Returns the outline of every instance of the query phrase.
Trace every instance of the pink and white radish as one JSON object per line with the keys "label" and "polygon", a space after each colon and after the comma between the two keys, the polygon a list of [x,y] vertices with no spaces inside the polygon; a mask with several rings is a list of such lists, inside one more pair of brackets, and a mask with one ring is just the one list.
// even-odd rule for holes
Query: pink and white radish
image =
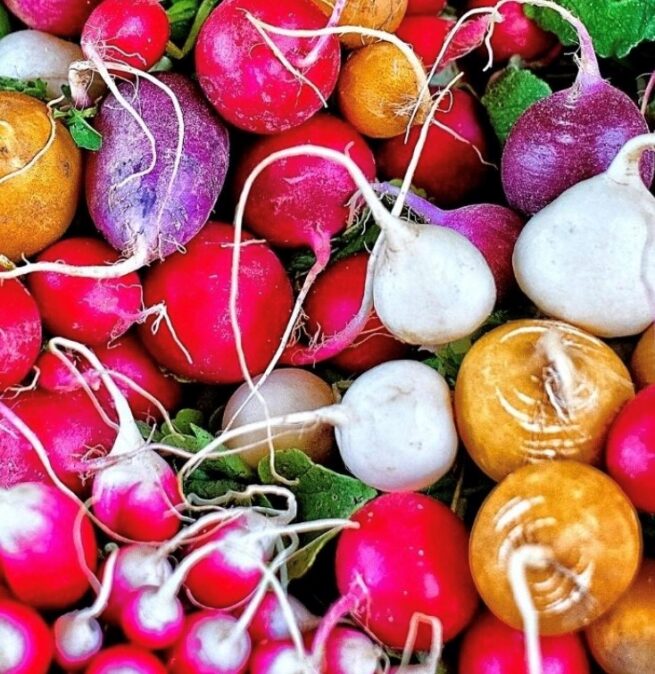
{"label": "pink and white radish", "polygon": [[117,645],[104,650],[96,656],[85,671],[86,674],[167,674],[167,669],[157,657],[148,651],[139,647],[131,645]]}
{"label": "pink and white radish", "polygon": [[292,641],[285,639],[279,640],[267,640],[254,644],[249,663],[249,674],[313,674],[317,671],[312,665],[307,653],[299,653]]}
{"label": "pink and white radish", "polygon": [[[252,642],[257,644],[261,642],[287,640],[291,636],[285,612],[276,593],[268,590],[259,604],[250,622],[248,629]],[[289,594],[286,602],[291,609],[297,626],[301,633],[308,633],[318,625],[320,619],[315,616],[297,599]]]}
{"label": "pink and white radish", "polygon": [[643,183],[639,168],[645,151],[655,149],[655,134],[645,134],[629,141],[622,147],[607,170],[568,189],[529,221],[518,238],[513,257],[515,276],[523,292],[546,314],[569,322],[603,338],[640,334],[652,323],[655,312],[655,257],[652,244],[655,215],[655,199]]}
{"label": "pink and white radish", "polygon": [[47,674],[50,670],[53,652],[53,641],[49,628],[41,616],[33,609],[26,605],[4,597],[0,597],[0,671],[4,674]]}

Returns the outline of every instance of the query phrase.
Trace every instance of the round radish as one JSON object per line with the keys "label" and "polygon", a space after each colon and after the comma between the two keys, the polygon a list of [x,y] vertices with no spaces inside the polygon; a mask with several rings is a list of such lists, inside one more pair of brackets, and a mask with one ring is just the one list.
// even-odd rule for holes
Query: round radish
{"label": "round radish", "polygon": [[325,39],[317,56],[307,65],[303,65],[303,58],[309,55],[315,42],[310,38],[281,37],[271,34],[268,38],[295,69],[299,69],[302,79],[295,73],[290,72],[249,19],[249,15],[275,26],[290,29],[317,29],[324,25],[325,20],[321,11],[308,0],[282,0],[272,3],[261,0],[225,0],[214,10],[200,32],[195,52],[196,69],[199,82],[211,102],[223,118],[238,127],[254,133],[276,133],[303,123],[318,111],[335,87],[340,65],[340,50],[337,38],[333,36]]}
{"label": "round radish", "polygon": [[292,640],[284,639],[282,640],[268,640],[257,643],[253,649],[252,655],[249,661],[249,674],[307,674],[311,671],[307,654],[299,654]]}
{"label": "round radish", "polygon": [[[185,254],[175,254],[149,272],[144,283],[145,302],[148,306],[164,302],[178,341],[172,335],[168,326],[162,325],[153,334],[150,319],[140,332],[143,343],[156,360],[176,374],[207,383],[234,383],[244,380],[239,362],[229,312],[230,274],[234,235],[232,226],[210,222],[189,245]],[[280,261],[265,243],[252,243],[245,237],[241,245],[237,312],[246,363],[251,374],[258,374],[264,370],[276,350],[291,311],[292,293],[290,282]],[[189,353],[190,362],[180,347],[180,342]]]}
{"label": "round radish", "polygon": [[32,28],[56,35],[68,37],[79,35],[85,22],[94,7],[101,0],[6,0],[4,5],[24,23]]}
{"label": "round radish", "polygon": [[[253,643],[268,641],[277,641],[289,639],[291,635],[277,594],[272,591],[268,591],[260,603],[249,625],[248,630]],[[293,613],[297,626],[301,633],[309,632],[317,626],[319,619],[308,611],[302,603],[292,595],[288,595],[286,598]]]}
{"label": "round radish", "polygon": [[651,385],[639,392],[635,398],[626,404],[613,423],[608,437],[606,458],[608,471],[626,493],[636,508],[655,515],[655,414],[655,385]]}
{"label": "round radish", "polygon": [[96,618],[82,617],[83,611],[72,611],[57,618],[53,626],[53,630],[55,641],[55,658],[57,663],[67,671],[77,671],[85,668],[102,647],[104,637],[102,627]]}
{"label": "round radish", "polygon": [[396,32],[397,36],[412,46],[426,68],[431,68],[438,56],[448,33],[456,23],[453,19],[429,14],[415,15],[406,15]]}
{"label": "round radish", "polygon": [[37,304],[26,288],[17,281],[8,280],[0,283],[0,391],[17,384],[27,375],[36,360],[40,349],[42,336],[41,319]]}
{"label": "round radish", "polygon": [[445,8],[447,4],[446,0],[409,0],[406,13],[407,16],[412,15],[436,15],[441,13]]}
{"label": "round radish", "polygon": [[53,641],[49,628],[37,612],[25,605],[0,596],[0,671],[4,674],[47,674],[50,670],[53,652]]}
{"label": "round radish", "polygon": [[[465,634],[461,644],[459,659],[459,671],[468,674],[522,674],[526,671],[525,638],[523,632],[512,628],[506,625],[489,612],[485,612],[477,618]],[[543,674],[589,674],[589,663],[583,643],[579,635],[572,633],[559,636],[546,636],[540,638]]]}
{"label": "round radish", "polygon": [[351,628],[338,627],[332,630],[326,643],[322,662],[326,672],[330,674],[375,674],[379,671],[380,663],[383,651],[368,636]]}
{"label": "round radish", "polygon": [[84,25],[81,38],[82,49],[87,58],[97,55],[111,66],[112,62],[123,63],[145,71],[155,65],[164,54],[170,33],[170,24],[165,10],[158,0],[103,0],[92,12]]}
{"label": "round radish", "polygon": [[[477,596],[468,566],[468,535],[462,522],[444,505],[426,496],[418,494],[386,494],[375,499],[358,510],[352,518],[360,528],[346,530],[340,535],[336,553],[336,572],[339,591],[358,600],[354,604],[353,616],[369,631],[387,647],[402,648],[405,644],[412,615],[417,611],[438,618],[443,625],[444,639],[449,640],[462,630],[472,617],[477,605]],[[429,650],[432,632],[421,624],[415,643],[416,650]]]}
{"label": "round radish", "polygon": [[[29,286],[38,304],[46,328],[53,334],[77,340],[89,345],[102,345],[122,335],[138,320],[141,314],[142,288],[138,275],[134,272],[117,278],[100,280],[72,277],[51,272],[31,274]],[[36,260],[54,262],[60,261],[72,265],[93,265],[114,264],[120,257],[109,245],[95,239],[74,237],[56,243],[45,250]]]}
{"label": "round radish", "polygon": [[167,674],[167,669],[155,655],[139,647],[130,645],[118,645],[106,649],[97,655],[86,670],[84,674]]}
{"label": "round radish", "polygon": [[[621,148],[629,139],[649,131],[646,122],[635,104],[627,95],[602,79],[589,33],[581,22],[555,3],[550,4],[576,29],[581,46],[580,67],[576,80],[570,88],[558,91],[530,106],[519,118],[512,128],[503,151],[501,171],[504,192],[511,206],[529,215],[537,213],[567,189],[585,179],[596,175],[606,170]],[[654,157],[650,154],[642,158],[641,175],[647,186],[651,184],[655,168]],[[530,4],[530,0],[526,0],[520,4]]]}

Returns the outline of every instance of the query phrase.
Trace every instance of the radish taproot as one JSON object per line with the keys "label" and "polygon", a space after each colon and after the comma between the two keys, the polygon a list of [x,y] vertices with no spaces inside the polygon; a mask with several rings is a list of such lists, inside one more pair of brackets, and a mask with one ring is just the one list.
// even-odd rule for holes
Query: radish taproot
{"label": "radish taproot", "polygon": [[638,389],[643,388],[651,384],[655,384],[655,326],[650,326],[644,333],[639,340],[631,358],[630,364],[630,368],[633,378]]}
{"label": "radish taproot", "polygon": [[652,244],[655,199],[643,183],[638,169],[644,152],[655,147],[655,134],[646,134],[629,140],[620,150],[607,170],[568,189],[528,221],[517,241],[513,257],[515,275],[523,292],[547,315],[572,323],[598,336],[616,337],[640,334],[652,323],[655,310],[655,257]]}
{"label": "radish taproot", "polygon": [[79,35],[86,20],[94,7],[101,0],[6,0],[4,5],[24,23],[31,28],[64,37],[73,37]]}
{"label": "radish taproot", "polygon": [[167,669],[157,657],[149,651],[133,645],[116,645],[104,650],[95,657],[85,671],[85,674],[121,674],[129,672],[129,674],[167,674]]}
{"label": "radish taproot", "polygon": [[[521,115],[512,128],[503,150],[501,169],[503,189],[509,205],[531,216],[540,211],[565,191],[581,181],[606,171],[621,148],[628,140],[648,131],[646,121],[636,105],[628,96],[601,77],[591,38],[585,26],[564,8],[555,3],[541,0],[521,0],[520,4],[547,7],[558,12],[576,30],[581,49],[578,74],[572,87],[554,93],[534,103]],[[643,182],[650,187],[655,169],[654,156],[650,153],[641,159],[640,169]],[[505,0],[497,8],[517,3]]]}
{"label": "radish taproot", "polygon": [[474,461],[488,476],[497,481],[525,464],[558,459],[570,459],[595,464],[600,463],[610,427],[623,406],[634,397],[634,389],[628,371],[614,351],[598,339],[574,327],[561,322],[525,319],[509,322],[490,331],[477,341],[464,357],[456,382],[454,404],[460,438]]}
{"label": "radish taproot", "polygon": [[0,597],[0,672],[8,674],[47,674],[50,670],[53,653],[53,640],[49,628],[41,616],[33,609],[23,604],[5,597]]}
{"label": "radish taproot", "polygon": [[9,387],[19,384],[28,373],[36,361],[40,348],[42,335],[41,316],[35,299],[22,284],[14,280],[0,282],[0,392]]}
{"label": "radish taproot", "polygon": [[[232,124],[247,131],[263,134],[277,133],[303,123],[319,110],[335,87],[340,65],[340,52],[337,38],[332,36],[324,41],[318,54],[304,67],[302,61],[312,51],[313,41],[304,37],[282,38],[277,36],[269,37],[251,21],[250,17],[287,29],[317,29],[322,27],[324,20],[321,11],[308,0],[283,0],[273,4],[257,0],[227,0],[214,10],[205,23],[199,35],[195,51],[196,70],[199,82],[207,97],[222,117]],[[286,63],[300,68],[299,76],[289,70]]]}

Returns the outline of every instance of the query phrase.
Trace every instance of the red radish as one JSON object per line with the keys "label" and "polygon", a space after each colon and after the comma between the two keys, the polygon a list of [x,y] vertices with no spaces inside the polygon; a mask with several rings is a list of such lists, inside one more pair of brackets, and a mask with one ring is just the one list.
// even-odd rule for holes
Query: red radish
{"label": "red radish", "polygon": [[455,24],[454,19],[427,14],[423,15],[406,15],[396,32],[397,36],[412,46],[426,68],[431,68],[438,56],[447,34]]}
{"label": "red radish", "polygon": [[86,670],[84,674],[167,674],[166,668],[156,656],[146,650],[132,645],[117,645],[104,650],[96,656]]}
{"label": "red radish", "polygon": [[[536,22],[525,15],[523,5],[517,2],[507,2],[498,10],[503,20],[495,25],[490,42],[495,62],[500,63],[506,62],[513,56],[519,56],[526,61],[533,61],[547,54],[557,43],[556,36],[542,29]],[[497,4],[497,0],[468,0],[467,9],[486,7],[493,7]]]}
{"label": "red radish", "polygon": [[[223,118],[238,127],[251,132],[265,134],[280,132],[303,123],[318,111],[335,87],[340,65],[340,51],[338,39],[333,35],[324,40],[318,53],[308,64],[303,65],[303,59],[311,53],[314,42],[311,38],[281,37],[260,32],[249,20],[249,14],[269,24],[288,29],[319,29],[325,24],[325,18],[321,11],[308,0],[282,0],[272,3],[261,0],[226,0],[215,9],[201,30],[196,47],[195,57],[198,79],[208,98]],[[279,59],[280,53],[295,68],[300,68],[301,79],[289,70]],[[280,51],[277,55],[271,45]]]}
{"label": "red radish", "polygon": [[53,651],[52,636],[48,627],[39,614],[33,609],[25,605],[7,598],[0,597],[0,671],[4,674],[47,674],[50,670]]}
{"label": "red radish", "polygon": [[[459,659],[459,671],[469,674],[527,674],[525,639],[523,632],[509,627],[488,611],[478,617],[467,631],[462,641]],[[542,636],[540,640],[542,665],[542,674],[590,674],[589,662],[582,639],[575,633],[556,636]]]}
{"label": "red radish", "polygon": [[[346,327],[356,314],[362,302],[369,255],[362,253],[349,257],[330,266],[317,281],[308,295],[305,305],[306,330],[311,337],[321,334],[328,336],[337,333]],[[353,344],[331,359],[334,365],[349,372],[363,372],[383,362],[403,357],[408,353],[408,347],[395,339],[383,325],[376,314],[372,312],[362,331]],[[296,357],[294,349],[290,348],[283,360],[292,360]]]}
{"label": "red radish", "polygon": [[[330,239],[345,228],[349,214],[348,201],[356,190],[355,184],[345,168],[327,160],[313,157],[295,157],[279,161],[265,169],[254,182],[245,211],[245,225],[275,247],[311,247],[322,269],[330,257]],[[276,135],[258,140],[242,157],[237,169],[236,184],[240,192],[251,171],[269,154],[301,144],[310,143],[347,153],[360,168],[370,182],[375,178],[375,163],[373,155],[363,138],[349,124],[329,114],[320,114],[298,127]]]}
{"label": "red radish", "polygon": [[0,508],[2,515],[0,529],[0,558],[6,582],[14,596],[22,602],[41,609],[60,609],[68,607],[80,599],[89,587],[88,573],[95,569],[97,557],[95,534],[87,516],[80,510],[83,506],[62,493],[58,488],[40,483],[24,483],[0,492]]}
{"label": "red radish", "polygon": [[[144,282],[144,297],[148,305],[164,302],[172,325],[180,341],[190,353],[191,362],[187,361],[167,326],[162,326],[153,334],[150,329],[152,321],[140,328],[141,340],[155,359],[177,375],[208,383],[235,383],[243,380],[229,310],[230,282],[230,264],[233,253],[234,229],[229,225],[210,222],[187,247],[187,253],[177,253],[150,270]],[[291,311],[292,289],[284,268],[279,260],[266,244],[250,242],[251,236],[245,236],[240,248],[240,263],[237,312],[245,361],[251,374],[258,374],[264,370],[277,348]]]}
{"label": "red radish", "polygon": [[613,423],[608,437],[606,458],[608,471],[625,492],[635,506],[648,513],[655,514],[655,385],[651,385],[639,392],[635,398],[626,404]]}
{"label": "red radish", "polygon": [[309,664],[309,656],[305,654],[300,654],[291,640],[273,640],[260,642],[255,645],[249,663],[249,674],[308,674],[312,671]]}
{"label": "red radish", "polygon": [[[558,12],[577,32],[581,47],[579,72],[574,83],[570,88],[558,91],[530,106],[519,118],[512,128],[503,151],[501,173],[504,191],[510,206],[530,215],[537,213],[565,191],[583,180],[599,174],[607,169],[623,145],[631,138],[648,132],[646,121],[633,101],[624,93],[602,78],[590,36],[584,25],[560,5],[542,0],[524,0],[520,3],[548,7]],[[644,182],[648,187],[653,179],[655,164],[652,153],[646,153],[641,162],[641,174]]]}
{"label": "red radish", "polygon": [[38,355],[42,336],[41,319],[37,305],[33,298],[25,287],[17,281],[8,280],[0,283],[0,391],[17,384],[28,374]]}
{"label": "red radish", "polygon": [[[87,459],[106,453],[115,441],[116,430],[107,424],[84,391],[61,392],[55,393],[37,390],[23,393],[10,403],[12,410],[35,434],[44,446],[51,464],[58,477],[77,494],[85,494],[88,490],[86,480],[92,465]],[[0,432],[0,487],[7,488],[24,481],[35,481],[50,482],[42,463],[28,441],[4,422]]]}
{"label": "red radish", "polygon": [[173,649],[168,665],[171,674],[242,674],[246,671],[251,650],[251,643],[246,631],[236,631],[237,620],[230,615],[220,611],[212,611],[204,610],[187,617],[184,633]]}
{"label": "red radish", "polygon": [[446,0],[409,0],[406,12],[406,16],[415,15],[436,15],[441,13],[445,8],[447,4]]}
{"label": "red radish", "polygon": [[79,35],[85,22],[94,7],[101,0],[7,0],[3,4],[23,22],[31,28],[39,30],[56,35],[68,37]]}
{"label": "red radish", "polygon": [[[141,317],[142,289],[138,275],[134,272],[122,277],[101,280],[67,276],[51,272],[31,274],[29,281],[30,288],[39,306],[45,327],[53,334],[77,340],[90,345],[103,345],[126,332]],[[73,265],[99,265],[116,263],[120,256],[107,244],[91,238],[75,237],[56,242],[37,257],[37,261],[62,262]]]}
{"label": "red radish", "polygon": [[331,674],[376,674],[379,670],[380,662],[383,652],[379,646],[375,645],[371,639],[361,632],[351,628],[338,627],[332,630],[326,643],[322,662],[325,671]]}
{"label": "red radish", "polygon": [[[260,603],[250,623],[248,630],[253,643],[257,643],[270,640],[276,641],[289,639],[291,635],[278,597],[274,591],[268,591]],[[287,600],[289,605],[293,612],[298,627],[301,633],[305,633],[313,629],[317,626],[319,619],[308,611],[302,603],[292,595],[288,595]]]}
{"label": "red radish", "polygon": [[97,54],[110,66],[112,62],[123,63],[141,70],[148,70],[158,62],[164,54],[170,33],[170,26],[165,9],[157,0],[103,0],[92,12],[84,25],[81,38],[82,49],[87,59]]}
{"label": "red radish", "polygon": [[[515,244],[524,224],[523,218],[510,209],[496,204],[474,204],[451,210],[444,210],[435,206],[417,194],[409,193],[406,198],[406,206],[427,223],[446,227],[462,234],[478,248],[485,258],[494,276],[499,301],[506,299],[509,294],[517,288],[512,267],[512,256]],[[373,186],[377,193],[398,196],[400,189],[388,183],[380,183]]]}
{"label": "red radish", "polygon": [[[442,104],[429,130],[425,147],[419,160],[412,183],[425,190],[440,206],[446,207],[458,204],[482,186],[488,174],[488,166],[483,162],[488,150],[486,136],[479,105],[471,94],[462,89],[456,89]],[[417,126],[410,130],[407,142],[404,134],[382,142],[379,147],[376,156],[380,172],[387,178],[401,178],[407,170],[421,131]]]}
{"label": "red radish", "polygon": [[39,389],[54,393],[66,393],[79,390],[82,385],[79,376],[75,373],[55,355],[48,351],[44,351],[39,355],[35,367],[38,368],[38,374],[37,385]]}
{"label": "red radish", "polygon": [[[442,623],[444,640],[448,641],[458,634],[472,618],[478,600],[469,569],[468,556],[468,534],[463,524],[445,505],[424,495],[406,493],[382,495],[359,509],[351,519],[360,525],[358,529],[348,529],[340,534],[336,554],[336,573],[339,590],[345,599],[341,600],[361,624],[387,647],[402,648],[407,640],[412,615],[417,612],[438,618]],[[414,645],[415,650],[429,650],[432,633],[426,626],[420,625]]]}

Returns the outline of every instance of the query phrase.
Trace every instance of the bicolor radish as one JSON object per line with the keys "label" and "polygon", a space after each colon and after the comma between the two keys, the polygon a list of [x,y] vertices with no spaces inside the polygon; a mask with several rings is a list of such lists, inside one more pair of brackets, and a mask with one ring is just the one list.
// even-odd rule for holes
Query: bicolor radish
{"label": "bicolor radish", "polygon": [[53,652],[53,639],[49,628],[41,616],[32,608],[22,603],[5,597],[0,597],[0,672],[8,674],[47,674],[50,670]]}
{"label": "bicolor radish", "polygon": [[105,649],[94,658],[86,670],[84,674],[115,674],[127,672],[131,674],[167,674],[167,669],[158,658],[149,651],[133,645],[118,645]]}

